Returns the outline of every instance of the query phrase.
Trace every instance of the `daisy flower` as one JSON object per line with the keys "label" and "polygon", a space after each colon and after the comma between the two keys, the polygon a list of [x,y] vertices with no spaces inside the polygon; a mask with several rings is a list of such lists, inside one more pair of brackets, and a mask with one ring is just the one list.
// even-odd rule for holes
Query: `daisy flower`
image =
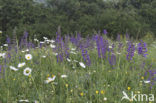
{"label": "daisy flower", "polygon": [[47,40],[48,38],[47,37],[43,37],[43,39]]}
{"label": "daisy flower", "polygon": [[43,54],[42,58],[46,58],[45,54],[44,56]]}
{"label": "daisy flower", "polygon": [[25,56],[26,60],[31,60],[32,59],[32,55],[30,54],[26,54]]}
{"label": "daisy flower", "polygon": [[47,78],[47,80],[45,80],[46,85],[47,84],[55,80],[56,76],[54,75],[52,78],[50,77]]}
{"label": "daisy flower", "polygon": [[69,76],[65,75],[61,75],[61,78],[67,78]]}
{"label": "daisy flower", "polygon": [[49,42],[53,43],[56,41],[52,40]]}
{"label": "daisy flower", "polygon": [[26,63],[24,61],[23,63],[19,63],[18,65],[18,69],[19,68],[23,67]]}
{"label": "daisy flower", "polygon": [[6,53],[0,53],[0,57],[5,58]]}
{"label": "daisy flower", "polygon": [[9,45],[7,44],[2,45],[7,47]]}
{"label": "daisy flower", "polygon": [[59,54],[57,53],[53,53],[53,55],[57,56]]}
{"label": "daisy flower", "polygon": [[104,101],[107,101],[107,99],[108,98],[104,97]]}
{"label": "daisy flower", "polygon": [[38,39],[34,39],[34,41],[38,42],[39,40]]}
{"label": "daisy flower", "polygon": [[68,57],[67,60],[68,62],[72,62],[71,61]]}
{"label": "daisy flower", "polygon": [[40,44],[44,44],[45,42],[44,41],[40,41]]}
{"label": "daisy flower", "polygon": [[71,54],[78,54],[76,52],[70,51]]}
{"label": "daisy flower", "polygon": [[28,49],[24,50],[28,52],[30,50]]}
{"label": "daisy flower", "polygon": [[26,51],[23,51],[25,50],[21,51],[23,53]]}
{"label": "daisy flower", "polygon": [[71,48],[72,51],[75,51],[77,49],[75,48]]}
{"label": "daisy flower", "polygon": [[74,62],[79,62],[76,60],[74,60]]}
{"label": "daisy flower", "polygon": [[25,76],[29,76],[31,74],[32,70],[32,69],[28,67],[24,69],[23,73]]}
{"label": "daisy flower", "polygon": [[18,69],[12,66],[10,66],[10,69],[14,71],[17,71]]}
{"label": "daisy flower", "polygon": [[144,83],[150,83],[152,81],[146,80],[145,79]]}
{"label": "daisy flower", "polygon": [[50,44],[51,49],[52,48],[55,48],[56,46],[52,44]]}
{"label": "daisy flower", "polygon": [[29,102],[29,100],[19,100],[19,102]]}
{"label": "daisy flower", "polygon": [[81,62],[79,62],[79,63],[82,68],[86,68],[85,64]]}

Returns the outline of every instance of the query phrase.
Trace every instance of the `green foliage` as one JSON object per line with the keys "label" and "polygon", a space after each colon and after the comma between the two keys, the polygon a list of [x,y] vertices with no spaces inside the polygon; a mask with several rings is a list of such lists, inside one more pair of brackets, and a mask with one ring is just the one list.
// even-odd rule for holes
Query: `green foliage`
{"label": "green foliage", "polygon": [[121,34],[129,33],[133,37],[138,39],[144,36],[147,32],[151,32],[156,35],[156,0],[120,0],[116,1],[108,0],[102,1],[104,0],[45,0],[45,3],[39,3],[32,0],[0,0],[0,11],[2,15],[0,18],[0,28],[3,32],[2,39],[5,40],[7,34],[11,36],[14,28],[17,27],[17,37],[21,37],[24,29],[30,32],[30,37],[33,37],[35,33],[40,38],[45,35],[49,37],[54,37],[58,26],[62,26],[61,27],[62,34],[72,34],[76,32],[81,32],[83,36],[92,35],[93,31],[102,31],[103,29],[107,29],[110,37],[116,37],[118,33]]}

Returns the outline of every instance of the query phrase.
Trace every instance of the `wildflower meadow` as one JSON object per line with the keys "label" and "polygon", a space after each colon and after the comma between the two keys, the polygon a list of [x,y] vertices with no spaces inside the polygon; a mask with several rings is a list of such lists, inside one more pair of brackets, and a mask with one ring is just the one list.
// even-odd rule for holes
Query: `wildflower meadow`
{"label": "wildflower meadow", "polygon": [[58,31],[56,34],[56,38],[51,38],[43,37],[43,40],[38,40],[38,38],[34,38],[32,41],[28,40],[28,32],[25,31],[24,35],[21,39],[14,42],[11,37],[7,37],[6,43],[1,46],[0,55],[0,103],[68,103],[156,103],[156,57],[155,53],[156,49],[156,41],[151,41],[147,44],[146,40],[134,40],[127,34],[124,36],[118,35],[117,39],[113,40],[107,37],[108,32],[105,29],[103,33],[98,33],[94,35],[83,38],[80,33],[74,35],[70,35],[62,36]]}

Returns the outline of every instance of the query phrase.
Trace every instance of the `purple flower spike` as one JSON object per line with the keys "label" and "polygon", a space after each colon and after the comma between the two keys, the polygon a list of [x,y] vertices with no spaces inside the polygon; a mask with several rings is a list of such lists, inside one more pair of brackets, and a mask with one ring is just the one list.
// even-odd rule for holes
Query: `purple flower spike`
{"label": "purple flower spike", "polygon": [[103,32],[104,36],[105,35],[108,33],[106,29],[104,29]]}
{"label": "purple flower spike", "polygon": [[127,56],[127,60],[132,60],[132,59],[134,55],[135,49],[135,45],[133,43],[129,42],[128,45],[128,47],[127,52],[128,52]]}
{"label": "purple flower spike", "polygon": [[111,66],[115,65],[116,63],[116,57],[113,53],[112,55],[108,57],[109,62]]}
{"label": "purple flower spike", "polygon": [[120,38],[121,40],[119,33],[117,36],[117,41],[120,42]]}
{"label": "purple flower spike", "polygon": [[90,56],[88,54],[87,50],[85,50],[82,48],[81,47],[82,53],[82,55],[84,60],[89,67],[91,63]]}
{"label": "purple flower spike", "polygon": [[138,48],[138,54],[144,56],[142,57],[147,57],[145,56],[149,54],[146,54],[147,50],[147,44],[145,42],[141,41],[137,46],[138,46],[137,50]]}

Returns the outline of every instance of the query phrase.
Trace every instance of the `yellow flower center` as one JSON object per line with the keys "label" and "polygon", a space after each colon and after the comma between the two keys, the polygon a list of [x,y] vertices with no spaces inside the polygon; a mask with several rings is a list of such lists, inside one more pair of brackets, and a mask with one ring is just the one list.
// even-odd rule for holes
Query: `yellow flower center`
{"label": "yellow flower center", "polygon": [[26,73],[29,73],[31,71],[27,70],[26,69]]}
{"label": "yellow flower center", "polygon": [[141,79],[144,80],[144,77],[142,75]]}
{"label": "yellow flower center", "polygon": [[98,92],[100,91],[96,91],[96,94],[100,93]]}
{"label": "yellow flower center", "polygon": [[101,90],[101,94],[104,94],[104,92],[105,91]]}
{"label": "yellow flower center", "polygon": [[82,97],[84,95],[82,91],[80,94]]}
{"label": "yellow flower center", "polygon": [[64,86],[68,87],[68,84],[67,84]]}

